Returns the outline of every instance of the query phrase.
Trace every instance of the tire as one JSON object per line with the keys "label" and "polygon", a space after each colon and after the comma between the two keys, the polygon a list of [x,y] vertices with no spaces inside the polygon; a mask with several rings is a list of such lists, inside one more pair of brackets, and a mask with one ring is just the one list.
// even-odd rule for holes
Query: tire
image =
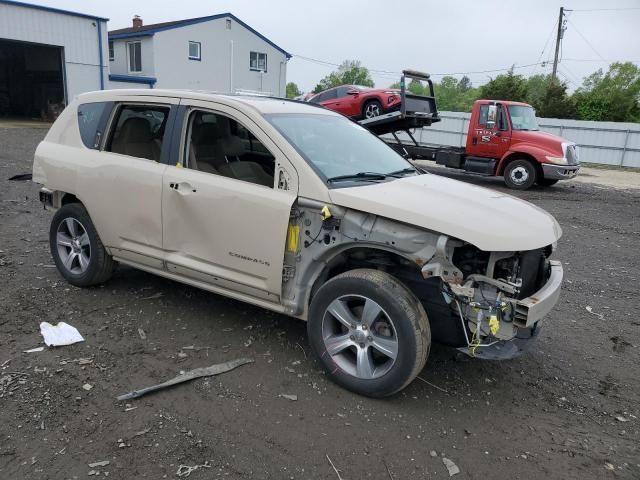
{"label": "tire", "polygon": [[556,184],[559,180],[555,179],[550,179],[542,178],[536,181],[539,186],[546,187],[552,186]]}
{"label": "tire", "polygon": [[49,235],[51,254],[58,269],[62,276],[71,284],[78,287],[86,287],[103,283],[111,277],[115,267],[115,263],[104,247],[86,209],[80,203],[72,203],[62,206],[55,214],[51,222]]}
{"label": "tire", "polygon": [[421,303],[399,280],[384,272],[367,269],[357,269],[340,274],[327,282],[318,290],[311,303],[307,328],[310,345],[314,354],[331,380],[349,390],[368,397],[379,398],[391,395],[403,389],[415,378],[425,365],[431,345],[431,334],[427,315]]}
{"label": "tire", "polygon": [[526,190],[535,184],[538,176],[537,168],[532,162],[526,159],[516,159],[508,164],[504,172],[504,181],[508,188],[519,190]]}
{"label": "tire", "polygon": [[364,103],[362,110],[362,118],[365,119],[377,117],[383,113],[383,109],[382,105],[379,101],[375,100],[371,100]]}

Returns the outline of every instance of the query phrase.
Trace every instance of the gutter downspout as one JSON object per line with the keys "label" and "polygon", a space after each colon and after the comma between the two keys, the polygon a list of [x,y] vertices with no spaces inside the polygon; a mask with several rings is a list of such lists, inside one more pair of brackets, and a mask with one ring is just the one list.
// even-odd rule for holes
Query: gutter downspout
{"label": "gutter downspout", "polygon": [[103,54],[102,37],[101,20],[96,19],[97,23],[98,41],[99,58],[100,78],[100,89],[104,91],[104,69]]}
{"label": "gutter downspout", "polygon": [[230,55],[229,76],[229,93],[233,95],[233,80],[234,58],[234,42],[232,39],[230,42]]}

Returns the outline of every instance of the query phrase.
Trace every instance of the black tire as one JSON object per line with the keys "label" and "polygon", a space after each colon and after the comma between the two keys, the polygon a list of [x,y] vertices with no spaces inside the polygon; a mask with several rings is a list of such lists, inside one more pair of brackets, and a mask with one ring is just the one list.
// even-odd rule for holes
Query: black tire
{"label": "black tire", "polygon": [[[63,206],[56,212],[52,219],[49,233],[51,253],[58,270],[65,279],[71,284],[78,287],[88,287],[106,282],[112,275],[116,264],[103,245],[86,209],[80,203],[72,203]],[[88,236],[88,246],[78,248],[86,248],[89,252],[88,261],[84,270],[80,271],[81,267],[78,259],[71,263],[75,266],[75,271],[65,266],[62,255],[73,250],[74,247],[58,246],[58,235],[60,228],[68,233],[67,220],[77,221]]]}
{"label": "black tire", "polygon": [[537,182],[538,185],[543,187],[547,187],[555,185],[559,180],[555,179],[551,179],[541,178],[542,179],[538,179]]}
{"label": "black tire", "polygon": [[[362,119],[373,118],[383,114],[383,107],[381,103],[377,100],[369,100],[364,103],[362,110]],[[371,109],[371,114],[367,115]]]}
{"label": "black tire", "polygon": [[[358,269],[346,272],[335,277],[323,285],[314,296],[310,306],[309,319],[307,327],[309,340],[313,352],[331,380],[343,387],[356,393],[370,397],[378,398],[391,395],[401,390],[409,384],[423,368],[427,360],[431,343],[431,333],[427,315],[422,305],[411,291],[393,276],[381,271],[366,269]],[[330,354],[325,343],[323,326],[329,306],[345,297],[360,297],[372,300],[380,308],[383,315],[377,317],[385,320],[387,315],[391,321],[392,329],[387,330],[392,336],[382,338],[393,339],[397,345],[397,355],[381,376],[365,379],[348,372],[339,364],[340,360]],[[358,346],[354,344],[340,351],[343,358],[352,357],[357,359]],[[379,356],[379,352],[371,346],[366,347],[367,357]],[[372,332],[375,338],[380,338],[379,331]]]}
{"label": "black tire", "polygon": [[507,165],[504,172],[504,181],[508,188],[519,190],[526,190],[535,184],[538,177],[538,172],[535,164],[527,159],[516,159]]}

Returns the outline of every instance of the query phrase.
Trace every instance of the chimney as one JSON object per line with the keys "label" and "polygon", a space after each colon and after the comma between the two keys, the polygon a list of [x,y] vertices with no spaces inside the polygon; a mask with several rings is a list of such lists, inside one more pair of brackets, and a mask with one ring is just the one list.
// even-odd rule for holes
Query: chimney
{"label": "chimney", "polygon": [[143,22],[142,18],[138,15],[134,15],[134,17],[132,21],[133,27],[134,28],[140,28],[143,26]]}

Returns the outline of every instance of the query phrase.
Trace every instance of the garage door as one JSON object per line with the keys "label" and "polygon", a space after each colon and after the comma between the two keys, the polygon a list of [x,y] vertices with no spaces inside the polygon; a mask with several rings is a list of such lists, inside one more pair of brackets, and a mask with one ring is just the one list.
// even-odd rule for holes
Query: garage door
{"label": "garage door", "polygon": [[66,102],[65,96],[63,62],[63,48],[59,47],[0,39],[0,117],[13,117],[51,119],[56,117],[58,112],[62,110]]}

